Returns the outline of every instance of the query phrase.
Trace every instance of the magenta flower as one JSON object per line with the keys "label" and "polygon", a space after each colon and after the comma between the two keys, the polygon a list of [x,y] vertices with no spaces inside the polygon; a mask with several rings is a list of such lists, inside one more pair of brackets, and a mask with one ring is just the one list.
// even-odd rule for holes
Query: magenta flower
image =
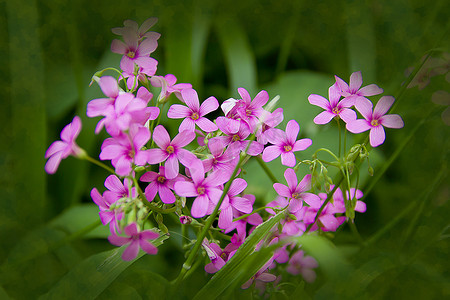
{"label": "magenta flower", "polygon": [[183,99],[187,106],[176,104],[172,105],[169,109],[167,114],[169,118],[176,119],[184,118],[184,119],[179,127],[179,132],[186,130],[194,132],[196,125],[206,132],[216,131],[219,128],[213,122],[204,117],[204,115],[216,110],[219,106],[217,99],[214,97],[210,97],[207,99],[199,106],[199,101],[197,93],[194,89],[181,89],[181,95]]}
{"label": "magenta flower", "polygon": [[131,197],[133,198],[137,196],[136,189],[137,188],[133,187],[130,192],[129,186],[132,186],[132,182],[130,179],[126,178],[124,180],[124,184],[117,176],[113,175],[109,175],[106,179],[104,183],[105,186],[108,190],[104,193],[109,197],[114,200],[114,202],[122,198],[127,198]]}
{"label": "magenta flower", "polygon": [[225,145],[221,139],[213,138],[208,141],[207,146],[212,156],[213,157],[202,160],[203,166],[206,173],[212,169],[217,170],[221,169],[225,171],[231,175],[239,159],[239,152],[236,148],[229,147],[225,149]]}
{"label": "magenta flower", "polygon": [[103,115],[107,108],[114,105],[116,99],[119,95],[119,87],[117,82],[115,78],[111,76],[104,76],[99,79],[98,83],[102,91],[108,98],[101,98],[92,100],[88,103],[86,113],[88,117],[95,117]]}
{"label": "magenta flower", "polygon": [[340,91],[341,95],[350,101],[351,105],[354,105],[356,100],[363,97],[377,95],[383,93],[383,89],[379,88],[377,85],[373,84],[361,88],[362,82],[362,78],[361,71],[358,71],[351,74],[350,78],[349,85],[339,77],[335,76],[336,83]]}
{"label": "magenta flower", "polygon": [[207,264],[204,268],[206,272],[211,274],[216,272],[222,268],[225,264],[235,253],[237,248],[231,251],[226,247],[223,251],[220,246],[215,243],[209,243],[207,239],[205,238],[202,243],[202,245],[211,261],[211,263]]}
{"label": "magenta flower", "polygon": [[126,261],[130,261],[136,258],[138,254],[140,248],[146,252],[146,253],[154,255],[157,254],[158,249],[150,242],[148,240],[159,238],[159,234],[153,231],[149,230],[140,231],[136,223],[131,223],[123,229],[127,237],[119,236],[114,233],[108,237],[110,243],[117,246],[128,245],[124,251],[122,255],[122,259]]}
{"label": "magenta flower", "polygon": [[[305,231],[306,227],[303,221],[303,219],[305,212],[305,207],[298,209],[294,212],[288,206],[289,214],[285,218],[280,221],[282,228],[280,236],[298,236],[302,235]],[[273,207],[279,209],[283,209],[291,203],[284,197],[278,196],[277,198],[266,205],[268,207]],[[276,212],[272,209],[266,207],[266,211],[273,215],[276,215]],[[291,218],[292,215],[296,218]],[[296,209],[296,207],[293,208]]]}
{"label": "magenta flower", "polygon": [[[254,226],[253,228],[264,222],[262,218],[258,213],[254,213],[246,217],[237,221],[233,221],[230,226],[227,227],[223,232],[228,233],[236,229],[238,238],[243,241],[246,237],[247,233],[247,224]],[[248,200],[252,207],[255,201],[255,196],[250,194],[246,195],[241,196]],[[233,218],[241,217],[244,213],[238,210],[233,208]]]}
{"label": "magenta flower", "polygon": [[[318,218],[318,222],[315,223],[311,228],[312,231],[316,230],[320,227],[323,231],[336,231],[340,225],[342,225],[345,220],[345,216],[336,216],[337,213],[345,213],[345,206],[335,206],[336,203],[328,202]],[[317,213],[327,197],[326,194],[321,193],[319,196],[323,196],[322,199],[309,199],[306,201],[309,206],[306,210],[303,220],[305,224],[310,224],[314,223]]]}
{"label": "magenta flower", "polygon": [[325,124],[330,122],[334,118],[340,118],[346,123],[356,120],[356,113],[352,110],[348,108],[352,106],[354,101],[350,98],[346,98],[339,102],[341,95],[337,84],[333,84],[329,89],[329,100],[319,95],[313,94],[308,97],[309,102],[313,105],[318,106],[326,110],[317,115],[314,119],[314,123],[319,124]]}
{"label": "magenta flower", "polygon": [[244,121],[252,132],[254,131],[258,122],[258,117],[259,119],[264,111],[262,107],[266,104],[269,99],[268,92],[263,90],[258,93],[253,100],[247,91],[243,88],[238,88],[238,92],[242,98],[241,100],[238,100],[237,107],[236,111],[242,121]]}
{"label": "magenta flower", "polygon": [[102,223],[104,225],[110,224],[110,232],[113,233],[120,232],[120,228],[118,222],[123,218],[124,214],[119,208],[115,208],[111,211],[111,205],[115,203],[118,200],[110,193],[106,193],[109,191],[105,191],[103,195],[100,194],[96,188],[92,188],[90,195],[94,203],[98,205],[100,210],[99,212],[99,216]]}
{"label": "magenta flower", "polygon": [[258,270],[256,274],[251,277],[248,281],[241,286],[242,289],[246,289],[250,287],[254,281],[258,280],[265,283],[274,281],[278,278],[276,276],[267,272],[268,267],[273,263],[273,258],[271,258],[267,263],[263,265],[260,270]]}
{"label": "magenta flower", "polygon": [[385,140],[385,132],[384,127],[393,128],[402,128],[404,125],[402,118],[396,114],[386,115],[395,100],[392,96],[384,96],[380,98],[372,113],[372,102],[365,98],[359,98],[354,105],[364,118],[365,119],[359,119],[346,124],[347,130],[353,133],[359,133],[370,130],[370,143],[372,147],[376,147],[382,144]]}
{"label": "magenta flower", "polygon": [[192,89],[192,85],[188,83],[180,83],[176,84],[177,78],[172,74],[168,74],[164,77],[160,76],[153,76],[149,79],[153,87],[161,87],[161,92],[158,101],[164,99],[168,98],[173,92],[179,100],[183,101],[181,94],[182,89]]}
{"label": "magenta flower", "polygon": [[202,218],[207,214],[210,203],[217,204],[223,192],[219,187],[230,179],[228,176],[224,176],[225,173],[221,171],[216,171],[212,173],[205,178],[205,175],[202,163],[198,161],[189,169],[192,177],[192,182],[186,181],[179,181],[175,183],[174,187],[177,194],[183,197],[195,197],[191,210],[191,215],[195,218]]}
{"label": "magenta flower", "polygon": [[141,150],[143,146],[147,143],[150,138],[150,133],[147,127],[135,125],[130,128],[129,135],[123,133],[113,138],[109,138],[104,141],[101,148],[100,159],[103,160],[110,160],[115,169],[116,173],[121,176],[129,175],[132,170],[132,164],[141,166],[145,165],[147,158],[147,151]]}
{"label": "magenta flower", "polygon": [[304,176],[304,177],[299,183],[294,169],[289,168],[285,170],[284,176],[288,184],[288,187],[280,183],[274,183],[273,186],[274,188],[281,197],[285,197],[290,199],[289,208],[290,211],[295,213],[297,211],[303,206],[303,201],[316,200],[321,200],[317,195],[311,193],[307,193],[311,188],[311,175],[309,174]]}
{"label": "magenta flower", "polygon": [[[225,135],[216,137],[216,139],[221,140],[222,143],[230,148],[235,152],[244,151],[247,147],[250,141],[245,139],[251,134],[247,125],[242,123],[241,124],[238,131],[234,132],[230,131],[230,127],[227,126],[226,123],[228,119],[225,118],[221,120],[225,122],[219,122],[219,119],[216,121],[219,128]],[[264,146],[256,141],[252,141],[246,153],[252,156],[255,156],[259,154],[263,151]]]}
{"label": "magenta flower", "polygon": [[147,162],[150,164],[156,164],[165,161],[165,174],[166,178],[171,179],[175,178],[179,173],[179,162],[181,162],[184,166],[189,167],[194,160],[197,160],[196,156],[189,151],[182,148],[190,143],[196,137],[194,132],[185,131],[181,132],[171,141],[168,132],[162,125],[158,125],[154,130],[153,135],[153,139],[159,148],[159,149],[156,148],[148,150],[148,157]]}
{"label": "magenta flower", "polygon": [[145,196],[150,203],[158,193],[162,202],[166,204],[171,204],[175,202],[176,198],[171,190],[174,190],[174,185],[176,181],[184,180],[182,176],[178,175],[172,179],[167,179],[165,176],[165,169],[163,166],[159,166],[159,173],[151,171],[147,172],[140,177],[140,181],[147,182],[151,182],[145,189]]}
{"label": "magenta flower", "polygon": [[257,140],[260,144],[264,145],[268,143],[267,135],[266,133],[269,129],[274,128],[280,124],[283,120],[284,119],[283,110],[282,108],[277,108],[271,113],[264,111],[263,114],[267,115],[267,116],[263,118],[261,126],[258,128],[256,134]]}
{"label": "magenta flower", "polygon": [[298,123],[294,120],[290,120],[286,127],[286,132],[282,131],[283,130],[273,128],[267,131],[267,137],[270,143],[274,144],[274,145],[266,147],[262,155],[262,159],[266,162],[272,161],[276,158],[281,155],[281,161],[284,166],[294,167],[296,163],[296,159],[293,152],[305,150],[312,144],[312,140],[307,138],[305,139],[296,140],[300,129]]}
{"label": "magenta flower", "polygon": [[148,38],[139,43],[139,37],[133,29],[129,28],[124,28],[122,33],[125,43],[121,41],[116,39],[112,41],[111,47],[111,51],[123,55],[120,64],[121,69],[128,73],[134,73],[135,64],[144,69],[156,69],[157,61],[148,55],[155,51],[158,45],[156,36],[153,36],[153,38]]}
{"label": "magenta flower", "polygon": [[66,158],[71,155],[74,156],[78,156],[83,155],[84,151],[76,144],[75,140],[78,136],[81,130],[81,120],[79,116],[75,116],[71,123],[70,123],[64,127],[60,134],[61,140],[56,141],[51,144],[47,150],[44,157],[48,160],[45,166],[45,171],[49,174],[53,174],[56,172],[61,160]]}
{"label": "magenta flower", "polygon": [[247,184],[245,180],[241,178],[237,178],[233,180],[227,194],[228,197],[222,202],[220,209],[220,213],[218,223],[218,227],[222,229],[228,229],[231,225],[233,221],[233,209],[246,214],[251,213],[253,209],[253,204],[249,199],[242,197],[237,196],[242,193],[247,186]]}
{"label": "magenta flower", "polygon": [[313,257],[309,256],[304,256],[304,251],[300,250],[293,255],[289,261],[286,271],[293,275],[301,274],[305,281],[309,283],[314,282],[316,278],[316,274],[313,269],[318,267],[318,263]]}

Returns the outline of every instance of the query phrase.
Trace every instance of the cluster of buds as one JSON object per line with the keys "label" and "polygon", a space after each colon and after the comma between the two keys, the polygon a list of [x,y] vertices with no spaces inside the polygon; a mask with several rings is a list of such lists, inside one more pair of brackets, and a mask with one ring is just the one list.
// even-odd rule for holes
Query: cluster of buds
{"label": "cluster of buds", "polygon": [[[150,241],[168,232],[163,216],[167,214],[176,214],[182,226],[199,226],[210,215],[217,220],[208,240],[204,236],[198,238],[211,262],[204,267],[207,273],[215,273],[225,265],[255,228],[277,212],[284,211],[285,216],[266,241],[271,244],[308,233],[334,231],[348,219],[348,210],[363,212],[367,209],[361,200],[362,192],[356,188],[329,185],[321,191],[311,187],[311,174],[305,175],[299,182],[296,172],[301,161],[295,156],[312,145],[311,138],[298,139],[300,127],[296,120],[289,120],[284,129],[277,128],[284,120],[282,108],[274,109],[278,96],[270,103],[267,91],[260,91],[254,98],[243,88],[238,89],[240,99],[228,99],[221,104],[212,96],[201,102],[195,89],[188,83],[176,83],[176,77],[171,74],[156,76],[158,62],[149,55],[156,50],[160,34],[148,31],[157,21],[152,17],[139,27],[135,21],[126,20],[123,28],[114,28],[113,32],[124,39],[112,41],[111,51],[122,54],[118,80],[110,76],[102,76],[103,71],[98,71],[92,79],[98,83],[106,98],[90,100],[87,107],[87,117],[101,117],[94,132],[99,133],[103,128],[111,136],[103,141],[99,158],[103,161],[110,160],[114,170],[104,165],[112,174],[105,181],[106,190],[102,194],[94,187],[91,192],[92,199],[99,206],[101,223],[110,226],[111,235],[108,241],[117,246],[128,245],[122,256],[124,260],[134,260],[140,249],[150,254],[157,254],[157,249]],[[325,124],[333,119],[345,121],[347,130],[354,133],[370,130],[370,144],[375,147],[383,143],[385,136],[383,127],[400,128],[404,123],[398,115],[385,115],[394,101],[393,97],[382,97],[372,112],[372,103],[365,97],[380,94],[383,90],[373,84],[360,89],[362,82],[361,72],[355,72],[351,77],[349,85],[336,76],[336,82],[329,90],[329,101],[320,95],[309,95],[309,102],[326,110],[313,119],[318,124]],[[281,156],[281,165],[288,167],[284,174],[287,185],[280,183],[272,184],[278,197],[261,209],[255,207],[255,196],[246,191],[247,183],[241,166],[250,159],[260,159],[263,164]],[[308,283],[314,281],[317,262],[295,244],[285,243],[243,287],[248,287],[254,282],[275,281],[277,277],[268,271],[280,266],[293,275],[301,274]],[[46,167],[47,173],[54,173],[62,159],[70,155],[80,158],[89,157],[75,142],[82,125],[78,116],[63,130],[60,139],[50,146],[46,154],[48,161]],[[180,120],[177,132],[171,132],[162,119],[161,112],[171,94],[175,95],[179,102],[170,106],[166,118]],[[223,234],[229,235],[228,244],[220,247]],[[206,117],[213,112],[219,116],[212,121]],[[358,119],[352,105],[360,112],[364,119]],[[156,98],[152,92],[159,89],[159,94]]]}

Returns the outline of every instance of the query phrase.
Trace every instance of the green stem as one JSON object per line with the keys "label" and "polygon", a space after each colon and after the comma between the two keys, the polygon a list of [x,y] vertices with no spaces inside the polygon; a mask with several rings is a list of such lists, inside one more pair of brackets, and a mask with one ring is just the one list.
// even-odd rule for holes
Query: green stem
{"label": "green stem", "polygon": [[341,130],[340,121],[341,120],[337,119],[336,118],[338,127],[339,135],[339,144],[338,155],[340,159],[341,157]]}
{"label": "green stem", "polygon": [[84,159],[98,166],[115,175],[119,177],[112,168],[111,168],[99,161],[91,157],[86,154],[86,155],[82,157]]}
{"label": "green stem", "polygon": [[338,161],[339,163],[340,160],[335,154],[328,149],[324,148],[319,148],[319,149],[315,151],[314,155],[316,155],[318,152],[323,151],[324,151],[328,153],[336,159],[336,161]]}
{"label": "green stem", "polygon": [[255,157],[257,158],[256,159],[259,164],[265,172],[266,174],[272,182],[273,183],[277,183],[278,181],[272,171],[268,168],[267,164],[263,161],[260,155],[259,155]]}

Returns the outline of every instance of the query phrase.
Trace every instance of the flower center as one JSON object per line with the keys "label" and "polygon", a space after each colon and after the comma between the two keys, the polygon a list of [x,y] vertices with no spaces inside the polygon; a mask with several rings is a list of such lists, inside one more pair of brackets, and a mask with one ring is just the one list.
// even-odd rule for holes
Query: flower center
{"label": "flower center", "polygon": [[246,115],[249,116],[252,114],[252,110],[248,109],[246,111]]}
{"label": "flower center", "polygon": [[293,193],[292,196],[292,198],[298,199],[300,195],[300,193]]}
{"label": "flower center", "polygon": [[287,152],[292,151],[292,147],[289,145],[285,145],[284,148],[285,151]]}
{"label": "flower center", "polygon": [[337,115],[339,114],[341,110],[338,108],[336,107],[332,109],[332,112]]}
{"label": "flower center", "polygon": [[174,153],[174,147],[170,145],[166,148],[166,152],[170,154]]}
{"label": "flower center", "polygon": [[127,52],[129,53],[125,54],[130,58],[134,58],[135,56],[135,52],[130,50],[130,51]]}
{"label": "flower center", "polygon": [[197,191],[199,195],[203,195],[205,192],[205,188],[203,187],[199,187],[198,186]]}
{"label": "flower center", "polygon": [[227,258],[227,254],[223,252],[220,256],[223,260],[226,260]]}
{"label": "flower center", "polygon": [[234,136],[233,134],[232,141],[239,141],[240,140],[240,136],[236,134]]}
{"label": "flower center", "polygon": [[380,125],[377,119],[373,119],[371,122],[371,126],[375,127]]}
{"label": "flower center", "polygon": [[164,176],[159,176],[157,179],[158,182],[160,183],[164,183],[166,179]]}
{"label": "flower center", "polygon": [[192,120],[196,120],[200,118],[199,117],[198,113],[194,112],[193,114],[192,112],[191,118]]}

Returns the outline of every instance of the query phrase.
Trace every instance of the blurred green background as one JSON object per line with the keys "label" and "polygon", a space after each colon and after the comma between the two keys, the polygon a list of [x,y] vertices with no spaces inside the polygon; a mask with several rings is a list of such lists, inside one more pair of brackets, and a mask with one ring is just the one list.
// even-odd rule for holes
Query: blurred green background
{"label": "blurred green background", "polygon": [[[68,291],[63,298],[86,299],[96,296],[103,298],[156,299],[163,296],[167,281],[175,279],[183,261],[179,238],[174,234],[155,257],[144,257],[128,268],[113,269],[109,278],[90,279],[88,268],[73,272],[69,286],[64,276],[94,254],[114,248],[104,240],[109,230],[99,227],[85,235],[84,228],[96,222],[98,209],[91,203],[89,192],[94,187],[102,188],[106,173],[96,167],[70,157],[62,162],[57,173],[49,177],[44,171],[44,152],[75,114],[82,116],[83,129],[77,143],[96,158],[105,135],[94,136],[95,121],[84,116],[87,102],[102,95],[97,85],[89,86],[90,79],[96,71],[109,66],[118,66],[121,55],[110,53],[110,44],[115,37],[110,28],[121,27],[124,20],[131,19],[141,23],[152,15],[160,19],[152,30],[162,33],[158,49],[151,55],[159,61],[157,75],[175,74],[179,82],[191,82],[202,100],[213,95],[220,101],[237,96],[237,87],[245,87],[253,97],[260,89],[266,89],[271,97],[281,95],[279,106],[284,108],[285,118],[283,128],[289,119],[297,119],[301,128],[300,134],[313,139],[311,150],[300,155],[305,158],[320,147],[337,148],[336,127],[318,127],[311,121],[320,109],[308,103],[307,96],[313,93],[326,96],[335,74],[347,81],[352,72],[362,70],[364,85],[375,83],[386,90],[384,94],[398,96],[408,68],[420,65],[421,58],[433,49],[432,56],[438,58],[449,51],[449,8],[447,0],[427,2],[420,0],[378,1],[270,1],[266,0],[224,1],[126,1],[0,0],[0,88],[1,92],[0,127],[0,206],[0,299],[35,299],[57,286]],[[449,91],[445,75],[433,76],[425,88],[412,87],[402,93],[394,110],[405,120],[404,130],[387,130],[387,142],[371,153],[376,176],[403,143],[407,144],[366,197],[367,213],[356,216],[356,224],[362,237],[370,246],[360,248],[347,226],[331,238],[338,252],[344,254],[352,269],[350,289],[339,289],[340,280],[320,271],[316,283],[306,286],[304,292],[313,298],[345,298],[349,297],[435,299],[450,297],[449,239],[450,229],[448,170],[449,127],[444,124],[440,114],[445,108],[430,101],[436,90]],[[249,179],[249,190],[257,195],[259,203],[271,201],[274,194],[257,164],[250,162],[246,169]],[[191,278],[183,293],[190,299],[209,279],[200,268]],[[269,164],[281,181],[283,170],[277,161]],[[363,189],[368,186],[367,175],[363,175]],[[449,60],[442,65],[448,74]],[[366,174],[367,165],[362,164],[361,173]],[[281,293],[272,296],[284,299]]]}

